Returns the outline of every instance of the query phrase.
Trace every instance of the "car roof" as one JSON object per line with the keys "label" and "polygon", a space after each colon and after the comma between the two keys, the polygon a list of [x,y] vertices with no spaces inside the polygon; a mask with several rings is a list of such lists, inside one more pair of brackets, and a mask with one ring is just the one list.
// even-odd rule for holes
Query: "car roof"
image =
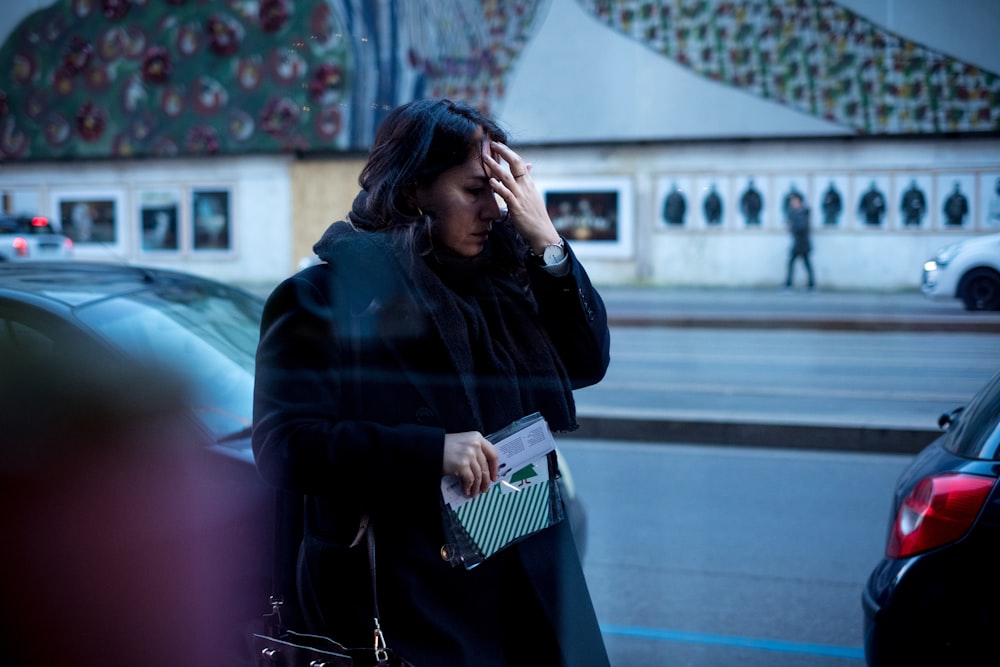
{"label": "car roof", "polygon": [[0,263],[0,295],[9,292],[30,295],[36,299],[73,306],[150,288],[155,285],[188,284],[196,283],[243,292],[244,291],[203,277],[174,270],[115,263],[72,260],[61,260],[52,262],[40,261],[13,263]]}

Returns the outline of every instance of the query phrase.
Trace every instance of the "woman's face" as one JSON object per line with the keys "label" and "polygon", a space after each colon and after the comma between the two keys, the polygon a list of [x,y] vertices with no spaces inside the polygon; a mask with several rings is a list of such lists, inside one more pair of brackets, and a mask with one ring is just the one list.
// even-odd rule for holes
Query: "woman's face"
{"label": "woman's face", "polygon": [[[431,184],[417,189],[416,201],[421,210],[435,219],[436,240],[462,257],[474,257],[481,253],[493,224],[502,214],[492,188],[480,153],[474,153],[463,163],[444,172]],[[487,143],[483,141],[481,151],[488,151]]]}

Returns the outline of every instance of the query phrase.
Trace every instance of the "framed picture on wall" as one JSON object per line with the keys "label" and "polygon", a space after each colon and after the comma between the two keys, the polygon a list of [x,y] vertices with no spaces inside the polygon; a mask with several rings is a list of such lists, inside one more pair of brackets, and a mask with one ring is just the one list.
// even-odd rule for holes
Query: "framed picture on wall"
{"label": "framed picture on wall", "polygon": [[978,219],[980,229],[996,232],[1000,232],[1000,171],[979,173],[979,189],[980,199]]}
{"label": "framed picture on wall", "polygon": [[179,252],[181,248],[180,227],[181,193],[176,190],[158,190],[142,191],[138,193],[140,236],[140,249],[144,252]]}
{"label": "framed picture on wall", "polygon": [[853,218],[861,228],[874,229],[881,229],[887,227],[890,210],[890,179],[888,175],[882,174],[855,174],[852,178],[852,187],[853,199],[850,210]]}
{"label": "framed picture on wall", "polygon": [[655,200],[657,219],[660,226],[673,229],[679,229],[690,225],[696,217],[697,201],[693,188],[693,180],[687,175],[666,175],[657,179]]}
{"label": "framed picture on wall", "polygon": [[750,228],[759,228],[763,226],[767,217],[768,209],[771,205],[769,188],[765,178],[759,175],[749,174],[736,177],[734,194],[735,198],[734,202],[735,212],[739,220],[740,226]]}
{"label": "framed picture on wall", "polygon": [[932,199],[934,191],[933,177],[929,174],[915,173],[898,173],[893,175],[893,204],[891,208],[891,217],[897,221],[896,227],[900,229],[912,230],[930,227],[933,218],[931,208]]}
{"label": "framed picture on wall", "polygon": [[973,174],[965,173],[941,173],[936,175],[936,199],[934,208],[938,221],[937,229],[971,229],[975,228],[976,203],[974,199],[975,178]]}
{"label": "framed picture on wall", "polygon": [[575,252],[582,257],[630,257],[633,253],[633,232],[634,222],[632,210],[633,191],[631,179],[627,177],[591,177],[584,176],[560,180],[538,179],[537,184],[542,193],[548,213],[559,233],[572,243]]}
{"label": "framed picture on wall", "polygon": [[848,218],[847,214],[849,202],[853,201],[853,195],[850,189],[850,177],[846,174],[818,174],[813,177],[815,202],[813,203],[814,219],[817,226],[829,228],[833,228],[843,225]]}
{"label": "framed picture on wall", "polygon": [[232,251],[231,197],[229,188],[219,188],[215,189],[196,189],[191,192],[192,247],[193,251]]}
{"label": "framed picture on wall", "polygon": [[703,174],[695,177],[694,182],[694,195],[692,199],[695,205],[695,214],[694,218],[697,222],[697,226],[704,229],[721,229],[725,227],[727,219],[731,214],[729,183],[728,178],[717,174]]}
{"label": "framed picture on wall", "polygon": [[119,191],[86,191],[57,191],[52,193],[54,215],[58,222],[61,232],[73,240],[76,249],[86,252],[88,248],[96,248],[118,252],[124,245],[125,231],[122,227],[121,217],[123,194]]}

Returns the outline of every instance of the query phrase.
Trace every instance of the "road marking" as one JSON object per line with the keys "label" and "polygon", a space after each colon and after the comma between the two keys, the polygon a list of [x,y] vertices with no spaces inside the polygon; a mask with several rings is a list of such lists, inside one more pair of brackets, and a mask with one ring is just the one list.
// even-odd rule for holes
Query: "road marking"
{"label": "road marking", "polygon": [[864,655],[863,648],[761,639],[641,627],[600,624],[603,634],[655,640],[753,649],[777,652],[863,660]]}

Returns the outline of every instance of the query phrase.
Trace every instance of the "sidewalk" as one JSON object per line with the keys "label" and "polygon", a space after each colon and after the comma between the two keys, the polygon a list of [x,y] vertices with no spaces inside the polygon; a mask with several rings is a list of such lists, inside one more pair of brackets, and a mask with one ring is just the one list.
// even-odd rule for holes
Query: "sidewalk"
{"label": "sidewalk", "polygon": [[612,326],[726,327],[733,328],[806,328],[823,330],[888,331],[936,331],[1000,333],[1000,312],[972,312],[964,310],[959,300],[931,301],[918,291],[885,293],[793,290],[789,292],[775,289],[597,286],[604,299]]}

